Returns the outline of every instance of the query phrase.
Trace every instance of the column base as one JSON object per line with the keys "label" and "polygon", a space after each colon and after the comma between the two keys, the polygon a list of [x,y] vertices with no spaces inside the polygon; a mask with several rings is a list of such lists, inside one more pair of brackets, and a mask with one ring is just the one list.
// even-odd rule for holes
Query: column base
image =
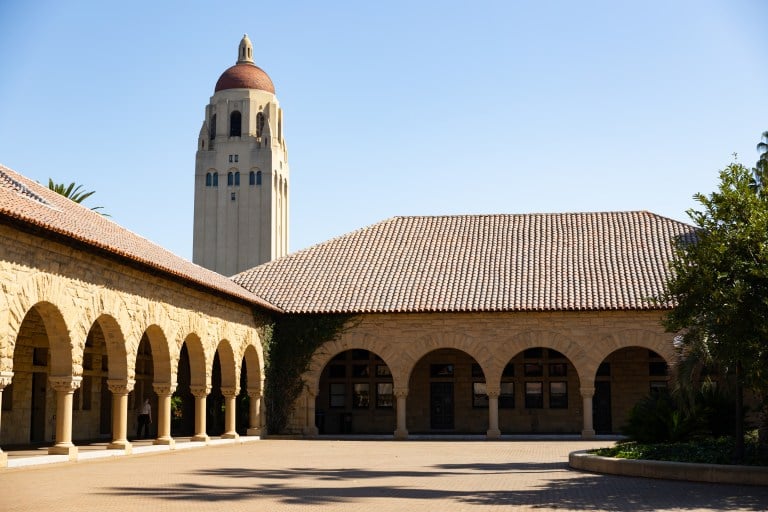
{"label": "column base", "polygon": [[174,439],[170,437],[166,438],[158,438],[154,440],[152,444],[155,445],[162,445],[167,446],[171,449],[174,449],[176,443]]}
{"label": "column base", "polygon": [[224,439],[232,439],[236,440],[239,439],[240,435],[235,432],[233,433],[225,433],[221,435],[221,438]]}
{"label": "column base", "polygon": [[314,438],[318,436],[319,435],[319,431],[317,427],[315,426],[310,426],[312,427],[307,427],[303,429],[303,434],[305,437]]}
{"label": "column base", "polygon": [[206,434],[199,434],[192,437],[191,436],[191,441],[196,442],[203,442],[208,443],[210,439],[210,437]]}
{"label": "column base", "polygon": [[123,450],[125,453],[127,455],[132,453],[132,443],[124,440],[120,440],[118,441],[113,441],[107,445],[107,449],[114,450]]}
{"label": "column base", "polygon": [[408,431],[404,429],[402,430],[398,429],[394,431],[394,439],[397,440],[404,440],[408,439],[408,435],[409,435]]}
{"label": "column base", "polygon": [[581,435],[582,439],[591,439],[595,437],[596,433],[594,430],[582,430]]}
{"label": "column base", "polygon": [[8,467],[7,466],[7,453],[0,451],[0,468]]}
{"label": "column base", "polygon": [[247,436],[259,436],[263,435],[263,431],[264,429],[260,427],[255,427],[253,428],[248,428],[246,432]]}
{"label": "column base", "polygon": [[71,444],[65,445],[54,445],[48,449],[48,454],[53,455],[67,455],[69,458],[69,460],[77,460],[78,453],[78,449],[75,445]]}
{"label": "column base", "polygon": [[488,429],[486,435],[487,439],[499,439],[501,435],[501,433],[499,429]]}

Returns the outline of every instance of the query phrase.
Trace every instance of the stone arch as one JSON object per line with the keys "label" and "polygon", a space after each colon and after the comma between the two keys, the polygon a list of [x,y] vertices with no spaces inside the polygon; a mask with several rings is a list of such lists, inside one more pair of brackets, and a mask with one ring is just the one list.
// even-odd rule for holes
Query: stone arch
{"label": "stone arch", "polygon": [[219,357],[219,361],[221,368],[221,388],[234,388],[237,390],[239,387],[238,371],[237,370],[239,365],[235,358],[234,352],[230,343],[227,339],[223,339],[219,343],[216,349]]}
{"label": "stone arch", "polygon": [[384,342],[372,339],[367,336],[350,339],[344,338],[325,343],[316,350],[310,362],[309,369],[304,375],[307,386],[312,396],[317,396],[319,390],[320,378],[323,370],[333,357],[342,352],[355,349],[363,349],[378,355],[390,369],[395,389],[407,387],[407,380],[402,380],[405,370],[395,357],[393,348]]}
{"label": "stone arch", "polygon": [[187,336],[184,341],[188,349],[190,368],[190,385],[196,387],[200,386],[205,387],[210,387],[211,383],[211,377],[212,359],[209,363],[201,338],[196,334],[192,333]]}
{"label": "stone arch", "polygon": [[676,355],[671,334],[639,329],[626,329],[606,336],[596,343],[592,354],[584,368],[585,373],[590,376],[588,382],[592,382],[599,366],[609,355],[618,350],[631,347],[639,347],[652,350],[661,356],[668,365],[672,366],[676,359]]}
{"label": "stone arch", "polygon": [[128,355],[126,349],[126,341],[118,321],[111,315],[104,313],[94,320],[94,324],[98,324],[104,335],[108,360],[108,378],[112,380],[118,380],[126,382],[129,378],[128,363]]}
{"label": "stone arch", "polygon": [[[152,324],[144,331],[149,341],[152,353],[152,358],[154,378],[154,382],[159,383],[166,383],[171,382],[172,372],[168,338],[162,328],[158,325]],[[136,355],[137,345],[134,350],[134,362]]]}
{"label": "stone arch", "polygon": [[256,345],[250,342],[245,348],[242,359],[245,363],[247,370],[247,388],[248,392],[254,392],[261,393],[263,390],[263,368],[261,356],[257,350]]}
{"label": "stone arch", "polygon": [[439,334],[426,335],[418,339],[404,351],[407,355],[409,360],[404,382],[406,386],[410,380],[415,366],[420,360],[431,352],[441,349],[453,349],[463,352],[474,359],[482,368],[486,377],[486,382],[489,382],[489,376],[492,372],[497,357],[489,346],[481,340],[459,333]]}

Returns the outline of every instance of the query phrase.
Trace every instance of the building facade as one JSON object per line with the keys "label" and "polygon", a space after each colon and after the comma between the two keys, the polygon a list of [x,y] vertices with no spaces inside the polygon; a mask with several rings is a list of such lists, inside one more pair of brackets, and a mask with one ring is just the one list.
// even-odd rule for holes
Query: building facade
{"label": "building facade", "polygon": [[286,143],[283,134],[283,112],[275,95],[274,85],[268,75],[253,62],[253,44],[245,34],[239,45],[237,62],[220,76],[205,111],[205,116],[198,140],[195,170],[193,261],[211,270],[228,276],[287,254],[289,231],[289,172]]}

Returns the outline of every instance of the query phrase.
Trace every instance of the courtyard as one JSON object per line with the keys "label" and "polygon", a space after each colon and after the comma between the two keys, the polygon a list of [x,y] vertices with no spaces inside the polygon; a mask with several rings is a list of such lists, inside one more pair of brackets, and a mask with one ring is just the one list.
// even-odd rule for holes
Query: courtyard
{"label": "courtyard", "polygon": [[8,469],[0,473],[0,509],[7,511],[155,510],[192,512],[198,510],[255,511],[323,510],[346,511],[374,509],[379,512],[425,510],[429,511],[522,510],[621,510],[630,511],[663,510],[765,510],[768,506],[768,488],[690,483],[589,474],[567,468],[568,452],[609,444],[603,440],[410,441],[293,440],[269,439],[261,441],[69,463]]}

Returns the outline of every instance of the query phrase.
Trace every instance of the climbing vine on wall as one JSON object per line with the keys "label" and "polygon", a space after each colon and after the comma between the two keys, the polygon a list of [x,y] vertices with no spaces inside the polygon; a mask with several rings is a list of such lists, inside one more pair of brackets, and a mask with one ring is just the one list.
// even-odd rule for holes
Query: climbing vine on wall
{"label": "climbing vine on wall", "polygon": [[353,316],[340,314],[329,315],[289,314],[278,317],[273,323],[264,326],[261,333],[264,347],[265,374],[264,404],[266,411],[268,432],[274,434],[284,432],[291,412],[297,399],[306,385],[301,376],[308,369],[312,356],[323,343],[337,339]]}

